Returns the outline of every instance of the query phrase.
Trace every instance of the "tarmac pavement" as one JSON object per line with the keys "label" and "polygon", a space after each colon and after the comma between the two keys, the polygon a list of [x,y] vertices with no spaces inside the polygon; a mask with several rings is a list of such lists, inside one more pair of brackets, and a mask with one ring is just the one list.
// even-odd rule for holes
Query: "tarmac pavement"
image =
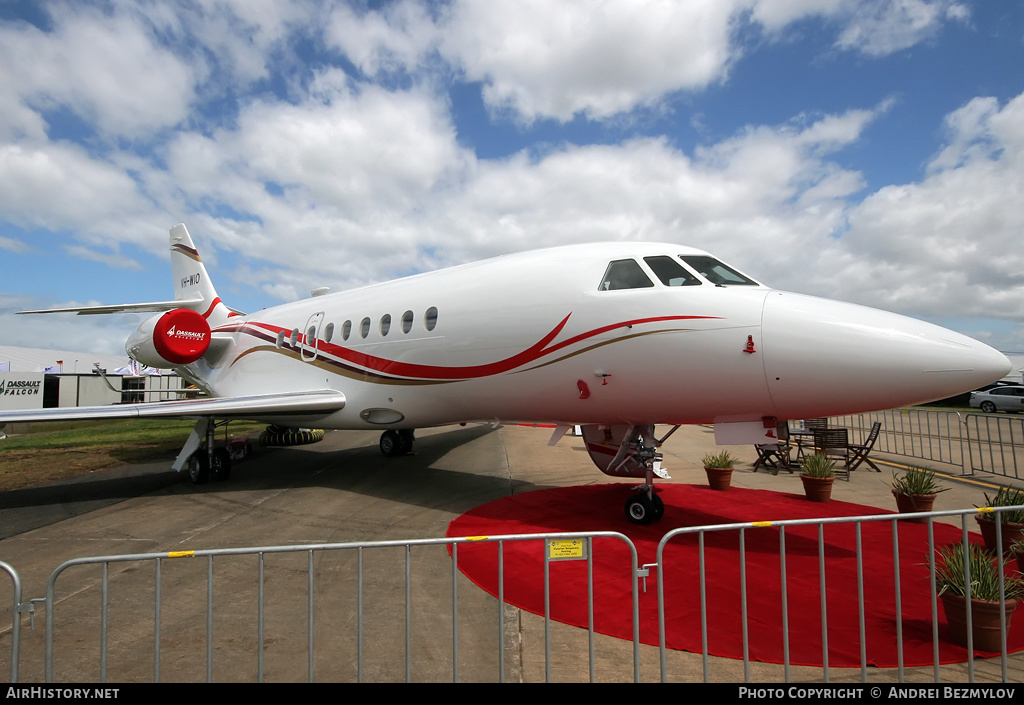
{"label": "tarmac pavement", "polygon": [[[0,494],[0,559],[12,565],[22,577],[25,599],[45,596],[48,576],[64,561],[79,557],[228,548],[440,538],[459,514],[493,499],[545,488],[623,481],[602,475],[591,463],[580,438],[566,437],[555,447],[547,447],[550,428],[455,426],[418,431],[415,455],[387,459],[380,456],[377,432],[329,432],[322,442],[308,446],[260,449],[236,467],[230,482],[192,486],[167,470],[166,462],[109,471],[56,486]],[[218,557],[215,563],[213,681],[305,681],[308,676],[308,564],[315,565],[314,678],[319,681],[493,681],[499,678],[499,651],[506,681],[586,681],[590,678],[587,632],[506,606],[502,609],[504,649],[500,650],[498,602],[459,574],[454,578],[458,606],[453,623],[452,563],[443,545],[410,550],[389,548],[263,556]],[[206,560],[161,560],[160,660],[153,656],[155,571],[153,564],[113,563],[110,567],[108,681],[183,681],[206,681]],[[60,683],[99,681],[99,568],[83,567],[66,570],[58,583],[53,678]],[[663,445],[664,463],[675,483],[706,483],[701,461],[706,452],[718,450],[710,427],[683,427]],[[895,510],[889,487],[891,472],[876,473],[864,466],[834,486],[833,499]],[[633,677],[632,643],[598,634],[593,645],[596,681],[630,681]],[[798,474],[753,472],[753,447],[729,447],[741,460],[732,478],[735,486],[802,493]],[[43,681],[43,618],[41,609],[33,631],[23,619],[20,682]],[[983,504],[985,487],[975,481],[950,480],[935,509],[960,509]],[[699,682],[705,678],[700,654],[669,653],[669,680]],[[708,660],[708,680],[740,683],[745,678],[742,662],[715,658]],[[871,682],[933,681],[930,669],[871,669]],[[750,680],[779,683],[787,676],[781,665],[751,663]],[[658,649],[641,647],[641,677],[646,682],[660,679]],[[363,658],[355,647],[360,626],[355,566],[363,564]],[[999,660],[975,661],[975,681],[999,680]],[[0,680],[9,673],[10,626],[0,629]],[[11,624],[9,584],[0,575],[0,624]],[[790,680],[821,682],[823,669],[792,667]],[[942,666],[943,681],[967,682],[966,665]],[[860,669],[829,669],[831,682],[859,682]],[[1022,681],[1021,658],[1010,656],[1010,681]],[[406,592],[411,596],[412,633],[405,634]],[[257,619],[261,599],[265,619],[261,650]]]}

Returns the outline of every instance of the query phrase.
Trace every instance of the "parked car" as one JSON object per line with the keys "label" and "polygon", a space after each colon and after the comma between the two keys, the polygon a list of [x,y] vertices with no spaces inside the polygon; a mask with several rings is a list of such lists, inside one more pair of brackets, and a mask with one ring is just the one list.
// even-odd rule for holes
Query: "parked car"
{"label": "parked car", "polygon": [[1024,386],[1018,385],[1003,385],[980,391],[971,392],[969,403],[971,407],[978,408],[987,413],[992,413],[998,410],[1016,413],[1024,410]]}

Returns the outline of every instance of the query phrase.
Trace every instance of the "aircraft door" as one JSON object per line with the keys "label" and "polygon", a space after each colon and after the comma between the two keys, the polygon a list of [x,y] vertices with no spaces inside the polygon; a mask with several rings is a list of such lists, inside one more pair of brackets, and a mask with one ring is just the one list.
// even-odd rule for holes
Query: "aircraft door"
{"label": "aircraft door", "polygon": [[633,440],[627,436],[632,432],[635,437],[638,427],[627,425],[582,425],[581,429],[587,450],[593,462],[605,475],[627,477],[646,477],[646,468],[631,455],[620,455],[620,449],[624,441]]}
{"label": "aircraft door", "polygon": [[304,361],[312,361],[316,359],[318,347],[318,339],[323,321],[325,316],[325,312],[319,312],[312,315],[308,320],[303,330],[303,343],[300,348],[301,352],[301,356]]}

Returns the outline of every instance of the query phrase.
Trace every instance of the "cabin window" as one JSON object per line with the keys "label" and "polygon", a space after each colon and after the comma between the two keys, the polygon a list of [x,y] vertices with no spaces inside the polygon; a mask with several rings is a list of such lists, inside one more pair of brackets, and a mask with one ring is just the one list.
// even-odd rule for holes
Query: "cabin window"
{"label": "cabin window", "polygon": [[664,285],[672,287],[681,286],[694,286],[703,284],[700,280],[686,269],[676,260],[668,256],[651,256],[643,259]]}
{"label": "cabin window", "polygon": [[428,331],[433,331],[436,326],[438,314],[438,309],[435,307],[431,307],[425,312],[424,323],[425,329]]}
{"label": "cabin window", "polygon": [[346,320],[342,326],[342,337],[343,341],[347,341],[350,337],[352,328],[352,324],[351,320]]}
{"label": "cabin window", "polygon": [[324,341],[329,342],[332,340],[334,332],[335,327],[333,322],[326,325],[324,331]]}
{"label": "cabin window", "polygon": [[390,314],[384,314],[381,319],[379,328],[381,336],[387,336],[390,330],[391,324],[391,318]]}
{"label": "cabin window", "polygon": [[747,285],[758,286],[757,282],[746,277],[713,257],[704,255],[679,255],[681,259],[696,270],[702,276],[710,282],[718,286],[737,285]]}
{"label": "cabin window", "polygon": [[407,310],[402,317],[402,329],[403,333],[407,334],[411,331],[413,323],[414,318],[414,314],[411,310]]}
{"label": "cabin window", "polygon": [[292,347],[296,347],[298,342],[299,330],[296,328],[291,331],[289,342]]}
{"label": "cabin window", "polygon": [[631,259],[612,261],[607,268],[599,288],[605,291],[654,287],[653,283],[635,260]]}
{"label": "cabin window", "polygon": [[370,330],[371,324],[371,319],[367,317],[362,320],[360,326],[360,333],[361,337],[365,339],[368,335]]}
{"label": "cabin window", "polygon": [[276,346],[278,349],[282,348],[284,344],[285,333],[282,329],[277,335],[276,342]]}

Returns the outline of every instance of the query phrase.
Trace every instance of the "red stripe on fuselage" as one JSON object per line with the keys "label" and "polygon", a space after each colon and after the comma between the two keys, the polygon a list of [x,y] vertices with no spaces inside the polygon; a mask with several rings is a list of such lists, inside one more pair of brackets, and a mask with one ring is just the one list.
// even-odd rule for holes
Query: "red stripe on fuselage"
{"label": "red stripe on fuselage", "polygon": [[[571,345],[618,328],[648,323],[679,320],[718,319],[714,316],[665,316],[631,320],[610,325],[579,334],[552,346],[548,346],[564,327],[572,314],[570,313],[536,344],[515,355],[495,362],[472,366],[452,367],[406,363],[373,356],[323,341],[317,341],[317,350],[377,373],[409,379],[434,380],[459,380],[480,378],[503,373],[529,363]],[[219,327],[216,332],[243,331],[250,325],[270,332],[275,336],[281,332],[290,330],[278,326],[252,321],[244,324]],[[299,342],[309,345],[304,336],[299,335]]]}

